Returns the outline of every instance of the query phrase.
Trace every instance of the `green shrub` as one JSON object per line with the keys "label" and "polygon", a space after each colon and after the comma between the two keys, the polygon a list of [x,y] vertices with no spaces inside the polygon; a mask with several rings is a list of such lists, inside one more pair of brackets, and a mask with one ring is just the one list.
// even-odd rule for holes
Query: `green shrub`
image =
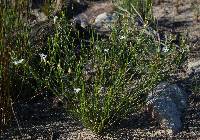
{"label": "green shrub", "polygon": [[[16,78],[9,81],[12,87],[17,88],[28,82],[31,88],[46,90],[53,93],[59,97],[65,105],[66,110],[81,121],[83,125],[95,132],[100,133],[127,116],[132,113],[140,111],[143,107],[146,101],[147,93],[157,84],[164,79],[166,80],[181,64],[185,54],[185,44],[183,40],[178,50],[171,42],[172,38],[169,37],[168,40],[161,41],[157,38],[156,31],[149,27],[148,21],[139,30],[135,23],[135,16],[128,11],[124,10],[120,13],[119,22],[112,28],[112,32],[107,39],[96,39],[94,31],[90,30],[90,39],[88,43],[82,38],[82,34],[73,28],[64,16],[58,19],[58,21],[48,28],[53,28],[53,34],[48,34],[47,44],[43,46],[37,47],[31,41],[28,33],[30,29],[24,28],[17,35],[16,44],[15,48],[11,50],[12,57],[9,58],[10,65],[8,74]],[[145,20],[147,15],[150,4],[146,0],[146,5],[147,9],[142,16]],[[166,48],[163,52],[161,45]],[[18,83],[20,86],[13,86]],[[15,80],[16,82],[11,82]]]}
{"label": "green shrub", "polygon": [[[148,25],[139,30],[134,24],[131,16],[121,16],[121,23],[112,29],[113,30],[108,40],[94,40],[93,35],[91,35],[95,32],[91,32],[90,46],[86,46],[84,43],[78,42],[76,38],[81,38],[77,32],[62,18],[58,21],[55,27],[55,35],[48,40],[48,50],[37,52],[36,56],[38,61],[34,61],[36,65],[29,66],[29,73],[32,73],[36,80],[55,94],[62,99],[66,106],[66,110],[83,122],[83,125],[95,132],[99,133],[108,128],[130,114],[141,110],[146,101],[147,93],[157,84],[162,80],[168,78],[171,73],[173,73],[176,68],[180,66],[182,59],[185,54],[184,41],[178,52],[175,46],[171,45],[170,38],[162,42],[158,41],[155,34],[150,32]],[[168,48],[165,52],[161,50],[161,44]]]}
{"label": "green shrub", "polygon": [[[28,43],[28,40],[25,27],[22,18],[21,20],[22,11],[21,11],[15,7],[14,7],[9,3],[2,2],[0,6],[0,75],[1,73],[0,80],[0,109],[1,107],[0,116],[0,129],[6,126],[11,118],[12,114],[11,105],[11,101],[13,104],[13,100],[11,99],[12,93],[15,90],[19,89],[20,85],[16,86],[18,84],[13,80],[18,77],[20,79],[16,74],[17,74],[14,68],[15,63],[17,63],[19,58],[23,57],[23,53],[24,49]],[[19,8],[25,7],[24,6],[19,0],[18,7]],[[17,97],[17,94],[13,96]]]}
{"label": "green shrub", "polygon": [[[11,115],[11,109],[10,90],[10,80],[9,69],[9,65],[11,60],[9,52],[10,52],[11,47],[9,41],[7,37],[10,34],[7,34],[7,31],[10,31],[10,29],[12,26],[11,22],[13,14],[6,8],[2,5],[0,7],[0,32],[0,69],[1,73],[0,80],[0,130],[2,130],[7,124],[10,119]],[[12,15],[10,17],[6,17],[6,16],[8,13]]]}
{"label": "green shrub", "polygon": [[153,1],[151,0],[125,0],[121,1],[115,0],[118,4],[118,6],[116,6],[123,10],[128,12],[137,17],[137,20],[143,24],[148,24],[148,22],[152,22],[154,20],[153,13]]}

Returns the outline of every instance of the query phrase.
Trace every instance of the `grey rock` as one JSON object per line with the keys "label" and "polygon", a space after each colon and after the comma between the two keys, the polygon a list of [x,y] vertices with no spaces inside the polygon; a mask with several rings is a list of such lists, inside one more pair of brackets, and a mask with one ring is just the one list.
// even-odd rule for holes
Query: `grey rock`
{"label": "grey rock", "polygon": [[153,116],[157,118],[159,122],[160,126],[166,130],[170,130],[170,135],[178,133],[181,130],[182,126],[181,117],[182,119],[183,112],[187,106],[187,94],[179,87],[175,84],[170,84],[166,82],[164,82],[160,84],[150,93],[149,94],[147,100],[147,105]]}
{"label": "grey rock", "polygon": [[90,26],[89,25],[86,19],[87,18],[82,18],[79,16],[75,17],[75,18],[71,20],[73,24],[74,25],[78,24],[79,25],[83,28],[86,29],[86,27]]}
{"label": "grey rock", "polygon": [[39,22],[46,21],[48,19],[47,15],[46,15],[38,9],[33,9],[32,12],[32,16],[33,14],[36,18],[36,21]]}
{"label": "grey rock", "polygon": [[105,12],[103,13],[98,15],[95,19],[93,26],[97,28],[98,30],[103,31],[110,31],[111,28],[116,21],[117,23],[118,17],[116,13],[109,13]]}
{"label": "grey rock", "polygon": [[188,62],[188,71],[187,69],[188,73],[188,74],[197,73],[199,73],[200,71],[200,60],[195,60],[197,61],[192,61]]}

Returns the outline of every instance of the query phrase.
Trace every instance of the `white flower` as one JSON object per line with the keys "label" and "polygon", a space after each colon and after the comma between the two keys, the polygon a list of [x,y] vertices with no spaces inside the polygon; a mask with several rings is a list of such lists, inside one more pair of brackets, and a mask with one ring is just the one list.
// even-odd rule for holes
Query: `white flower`
{"label": "white flower", "polygon": [[125,36],[120,36],[120,38],[121,40],[125,39]]}
{"label": "white flower", "polygon": [[16,65],[17,65],[23,62],[24,60],[25,59],[21,59],[17,61],[12,62],[15,64]]}
{"label": "white flower", "polygon": [[68,71],[69,74],[73,73],[72,72],[71,68],[69,68]]}
{"label": "white flower", "polygon": [[46,62],[46,59],[47,55],[46,55],[42,53],[43,54],[39,54],[41,59],[41,61]]}
{"label": "white flower", "polygon": [[105,93],[106,89],[105,87],[100,87],[99,92],[100,93]]}
{"label": "white flower", "polygon": [[104,52],[108,52],[110,50],[108,49],[104,49]]}
{"label": "white flower", "polygon": [[80,88],[76,88],[74,89],[75,93],[78,93],[82,90]]}
{"label": "white flower", "polygon": [[53,23],[55,24],[57,19],[59,18],[56,16],[53,18]]}
{"label": "white flower", "polygon": [[165,46],[165,48],[164,46],[162,50],[164,51],[162,52],[168,52],[169,50],[169,48]]}

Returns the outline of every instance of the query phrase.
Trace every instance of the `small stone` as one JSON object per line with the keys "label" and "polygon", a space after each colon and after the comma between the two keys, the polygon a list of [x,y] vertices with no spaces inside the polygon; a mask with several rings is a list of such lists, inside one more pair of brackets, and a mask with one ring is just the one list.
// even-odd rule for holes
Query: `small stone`
{"label": "small stone", "polygon": [[198,60],[194,62],[194,61],[189,62],[188,65],[188,72],[189,74],[194,73],[199,73],[200,71],[200,60]]}
{"label": "small stone", "polygon": [[100,30],[101,30],[109,31],[110,29],[108,28],[112,27],[113,23],[117,21],[118,18],[116,13],[112,13],[114,14],[105,12],[97,16],[95,20],[93,25]]}
{"label": "small stone", "polygon": [[147,101],[147,105],[151,112],[153,117],[157,118],[159,122],[161,127],[169,131],[166,133],[173,134],[178,133],[181,129],[182,128],[182,124],[181,120],[182,114],[185,109],[187,105],[187,94],[179,87],[175,84],[172,84],[172,85],[166,82],[164,82],[160,84],[152,91],[154,92],[149,93]]}
{"label": "small stone", "polygon": [[108,19],[109,17],[107,13],[105,12],[97,16],[95,20],[95,24],[101,23],[102,22]]}

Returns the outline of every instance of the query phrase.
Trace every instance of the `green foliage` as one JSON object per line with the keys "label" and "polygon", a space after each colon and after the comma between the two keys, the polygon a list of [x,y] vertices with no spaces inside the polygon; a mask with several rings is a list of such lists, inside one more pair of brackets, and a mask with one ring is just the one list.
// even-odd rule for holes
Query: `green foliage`
{"label": "green foliage", "polygon": [[[10,45],[8,41],[6,32],[8,31],[11,26],[11,20],[8,18],[6,18],[6,14],[10,13],[8,9],[4,9],[4,8],[1,4],[0,9],[0,48],[0,69],[1,73],[0,80],[0,109],[1,107],[0,114],[0,130],[2,130],[8,122],[10,120],[11,114],[11,109],[10,90],[10,78],[9,71],[10,55],[9,53],[10,49]],[[12,13],[11,14],[12,16]]]}
{"label": "green foliage", "polygon": [[153,1],[151,0],[126,0],[120,1],[116,0],[119,4],[121,7],[121,9],[123,9],[128,12],[135,15],[135,16],[139,18],[139,20],[145,24],[147,24],[147,22],[152,22],[153,19],[154,21],[153,12]]}
{"label": "green foliage", "polygon": [[[145,103],[147,94],[152,88],[162,80],[168,78],[171,73],[173,73],[176,68],[181,65],[182,59],[185,54],[184,42],[180,47],[180,51],[176,51],[176,47],[170,44],[171,39],[161,42],[156,39],[157,36],[152,32],[148,30],[151,28],[147,26],[139,30],[137,28],[134,24],[131,16],[123,16],[120,18],[121,23],[112,29],[113,30],[108,40],[95,40],[91,34],[90,45],[86,47],[84,43],[77,42],[77,38],[79,38],[79,32],[77,32],[66,22],[65,18],[59,19],[55,27],[55,33],[53,37],[49,38],[48,43],[48,49],[37,51],[29,61],[33,60],[33,58],[37,60],[34,65],[29,65],[29,69],[28,73],[31,73],[36,80],[41,86],[46,87],[52,92],[61,98],[66,106],[66,110],[68,111],[74,116],[81,120],[84,125],[94,131],[99,133],[116,123],[121,119],[132,113],[139,111]],[[165,52],[161,50],[160,45],[162,44],[169,49]]]}
{"label": "green foliage", "polygon": [[[23,22],[20,18],[22,14],[22,11],[18,11],[11,3],[8,3],[2,2],[0,6],[0,75],[1,73],[0,80],[0,109],[1,107],[0,116],[0,129],[4,128],[8,123],[11,118],[12,114],[11,105],[11,93],[15,90],[14,88],[17,84],[12,80],[16,78],[16,74],[14,69],[14,63],[17,62],[18,57],[20,57],[23,55],[22,51],[25,47],[28,41],[26,32],[26,28],[24,26]],[[23,7],[23,3],[24,2],[18,1],[18,8]]]}
{"label": "green foliage", "polygon": [[[21,31],[16,33],[16,39],[11,44],[15,46],[9,50],[11,55],[8,60],[8,67],[9,71],[4,71],[1,64],[1,73],[5,73],[9,75],[8,86],[18,92],[23,87],[31,86],[36,92],[39,90],[51,92],[60,97],[66,106],[66,110],[79,119],[85,126],[98,133],[100,133],[130,114],[138,111],[142,108],[146,101],[147,93],[162,80],[167,78],[180,66],[185,55],[185,43],[183,39],[178,52],[175,45],[171,44],[172,38],[169,37],[168,40],[160,41],[156,35],[157,31],[151,28],[147,21],[139,30],[135,23],[135,16],[125,10],[122,10],[119,22],[113,28],[108,40],[94,39],[94,31],[90,31],[90,39],[86,46],[85,40],[81,40],[81,34],[70,25],[64,15],[55,23],[49,28],[53,28],[53,34],[50,34],[46,45],[38,47],[30,40],[29,29],[20,22],[16,22],[15,28]],[[139,11],[139,14],[143,19],[148,21],[148,14],[150,14],[152,9],[151,1],[145,1],[145,4],[138,1],[132,1],[130,5],[134,11]],[[5,16],[6,21],[16,21],[8,19],[13,17],[11,13],[7,20]],[[165,46],[167,51],[161,50],[161,45]],[[128,7],[128,1],[124,1]],[[6,28],[11,29],[7,24]],[[8,24],[13,26],[14,24]]]}

